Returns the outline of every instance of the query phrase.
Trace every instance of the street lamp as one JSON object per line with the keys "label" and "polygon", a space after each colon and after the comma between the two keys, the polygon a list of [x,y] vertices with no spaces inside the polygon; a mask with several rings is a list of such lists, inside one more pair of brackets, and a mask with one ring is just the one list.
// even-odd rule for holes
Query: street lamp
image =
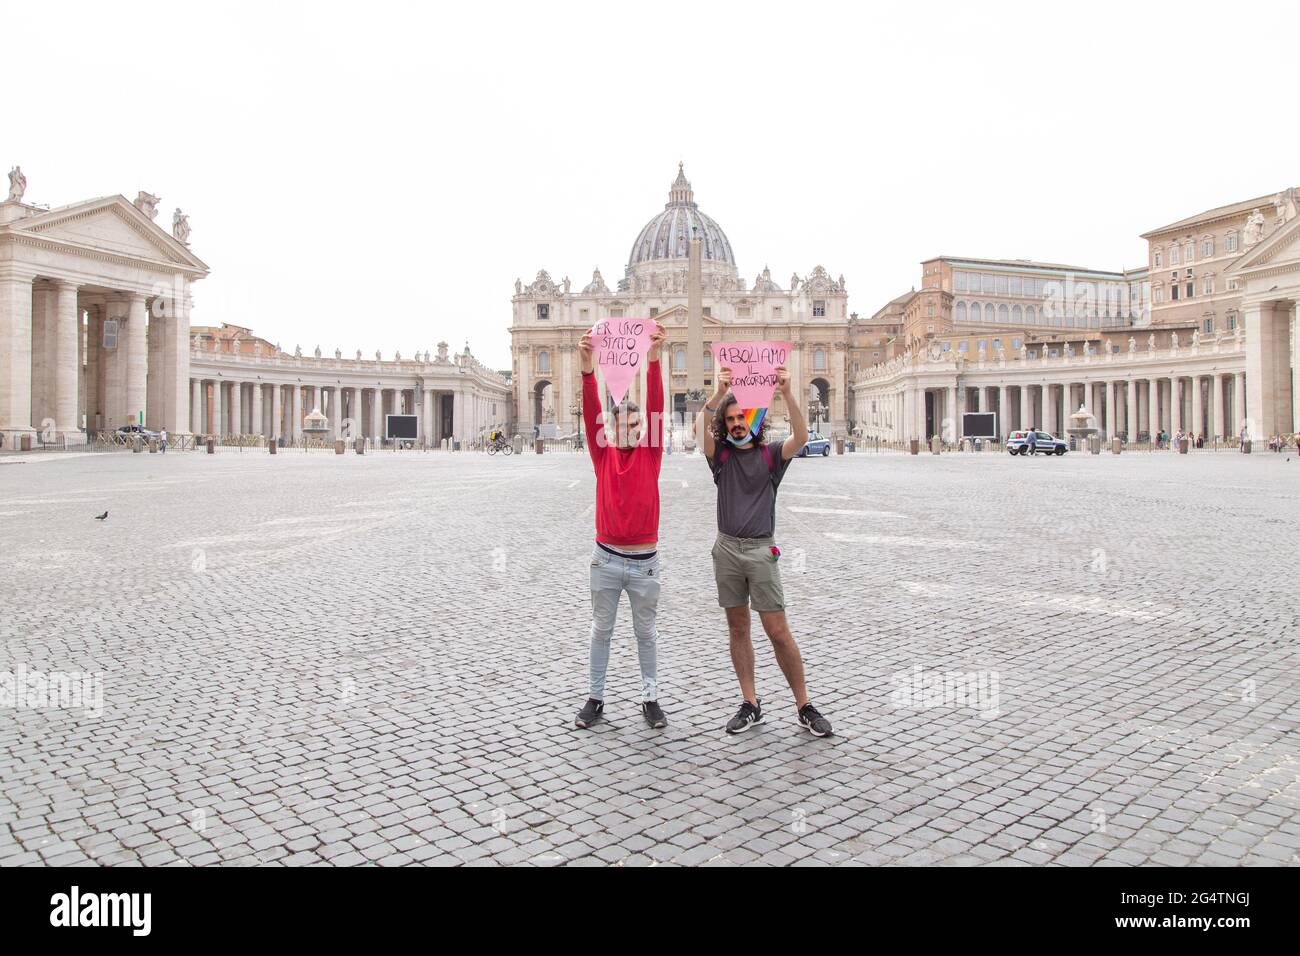
{"label": "street lamp", "polygon": [[576,401],[570,405],[569,409],[571,417],[571,421],[575,422],[576,435],[575,442],[575,449],[583,449],[583,435],[584,427],[579,417],[581,413],[581,405]]}
{"label": "street lamp", "polygon": [[823,410],[823,406],[820,400],[815,399],[809,402],[809,415],[814,418],[815,424],[813,429],[815,433],[820,434],[821,417]]}

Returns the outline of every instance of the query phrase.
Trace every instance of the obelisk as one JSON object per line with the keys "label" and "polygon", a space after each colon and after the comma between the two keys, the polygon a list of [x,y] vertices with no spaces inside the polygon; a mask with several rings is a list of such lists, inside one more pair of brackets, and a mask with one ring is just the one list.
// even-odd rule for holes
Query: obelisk
{"label": "obelisk", "polygon": [[686,364],[687,372],[687,411],[692,418],[697,414],[707,396],[704,383],[704,351],[701,254],[702,244],[697,227],[692,227],[692,236],[689,242],[689,253],[687,283],[688,299]]}

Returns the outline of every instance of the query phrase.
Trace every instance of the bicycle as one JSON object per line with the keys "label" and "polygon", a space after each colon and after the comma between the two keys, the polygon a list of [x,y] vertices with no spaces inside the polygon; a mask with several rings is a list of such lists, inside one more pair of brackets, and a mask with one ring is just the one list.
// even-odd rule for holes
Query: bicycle
{"label": "bicycle", "polygon": [[504,455],[508,456],[513,453],[513,445],[508,441],[503,438],[498,438],[488,443],[486,451],[490,455],[494,455],[497,451],[501,451]]}

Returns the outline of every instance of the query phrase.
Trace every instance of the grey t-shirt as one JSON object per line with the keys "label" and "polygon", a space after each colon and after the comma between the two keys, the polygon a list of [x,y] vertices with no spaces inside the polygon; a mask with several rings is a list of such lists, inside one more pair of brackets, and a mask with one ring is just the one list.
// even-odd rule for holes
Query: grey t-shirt
{"label": "grey t-shirt", "polygon": [[761,450],[756,445],[741,450],[724,442],[718,443],[713,458],[707,458],[717,489],[717,522],[719,531],[730,536],[745,538],[765,538],[774,536],[776,490],[790,461],[782,458],[780,441],[767,443],[772,464],[770,473]]}

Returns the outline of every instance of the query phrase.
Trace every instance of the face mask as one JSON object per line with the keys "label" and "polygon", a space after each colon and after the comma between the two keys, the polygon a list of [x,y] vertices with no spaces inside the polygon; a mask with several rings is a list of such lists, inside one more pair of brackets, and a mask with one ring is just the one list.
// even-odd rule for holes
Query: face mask
{"label": "face mask", "polygon": [[751,440],[752,436],[747,432],[745,439],[738,440],[729,433],[725,437],[728,442],[737,447],[748,444]]}

